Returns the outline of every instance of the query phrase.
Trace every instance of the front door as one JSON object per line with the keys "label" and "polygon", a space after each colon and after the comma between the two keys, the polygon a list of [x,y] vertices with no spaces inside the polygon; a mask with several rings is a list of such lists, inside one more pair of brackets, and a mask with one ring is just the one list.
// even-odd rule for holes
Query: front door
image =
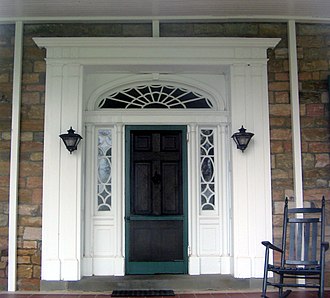
{"label": "front door", "polygon": [[179,273],[187,273],[187,173],[186,150],[186,126],[127,126],[126,131],[126,154],[127,158],[126,171],[126,210],[125,214],[126,232],[126,274],[134,274]]}

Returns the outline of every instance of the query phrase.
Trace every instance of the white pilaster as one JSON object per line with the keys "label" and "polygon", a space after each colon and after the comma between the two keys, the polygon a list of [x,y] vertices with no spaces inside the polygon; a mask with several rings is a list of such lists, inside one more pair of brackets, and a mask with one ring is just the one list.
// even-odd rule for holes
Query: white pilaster
{"label": "white pilaster", "polygon": [[115,193],[113,197],[117,200],[113,203],[115,210],[115,227],[116,235],[115,237],[116,247],[114,263],[114,276],[123,276],[125,273],[125,261],[123,253],[124,251],[124,239],[125,235],[124,224],[124,207],[125,209],[124,202],[125,201],[124,194],[124,173],[123,169],[125,168],[124,161],[124,156],[125,156],[123,148],[124,140],[124,132],[122,123],[115,124],[116,135],[114,141],[115,147],[113,160],[115,160],[114,170],[113,173],[116,173],[116,177],[113,176],[112,178],[115,185]]}
{"label": "white pilaster", "polygon": [[262,273],[262,262],[264,253],[262,248],[261,241],[271,239],[272,232],[271,217],[272,219],[271,206],[271,183],[269,129],[268,112],[267,77],[266,63],[262,64],[252,65],[247,64],[235,65],[231,66],[232,120],[232,132],[234,132],[243,125],[247,130],[256,133],[251,141],[248,148],[243,153],[236,149],[236,145],[232,142],[233,194],[233,238],[234,276],[242,278],[247,277],[261,277]]}
{"label": "white pilaster", "polygon": [[44,178],[43,221],[42,280],[75,280],[80,279],[80,265],[81,253],[80,249],[81,233],[81,185],[82,173],[81,169],[82,153],[81,148],[70,154],[60,140],[59,134],[64,133],[72,126],[78,133],[82,134],[82,123],[81,118],[82,114],[81,87],[81,66],[76,64],[72,65],[47,64],[47,72],[45,114],[47,120],[45,124],[44,155]]}
{"label": "white pilaster", "polygon": [[62,69],[62,65],[57,65],[47,64],[46,69],[47,76],[46,79],[46,95],[47,99],[45,102],[45,118],[50,120],[45,121],[44,134],[44,146],[43,201],[42,233],[43,237],[42,262],[42,279],[47,280],[60,280],[60,276],[61,268],[58,249],[59,243],[59,202],[60,180],[59,174],[60,172],[60,140],[58,136],[61,132],[60,121],[50,121],[54,117],[59,118],[61,114],[62,90],[62,84],[63,78]]}
{"label": "white pilaster", "polygon": [[189,253],[190,251],[189,260],[188,271],[190,275],[200,275],[200,262],[198,256],[198,223],[197,221],[199,213],[198,204],[198,185],[197,158],[197,138],[197,127],[196,123],[193,123],[188,126],[188,141],[189,139],[188,147],[188,178],[189,184],[188,197],[190,198],[189,203]]}
{"label": "white pilaster", "polygon": [[[76,280],[80,279],[80,261],[81,209],[81,184],[82,174],[81,170],[82,148],[78,148],[78,150],[70,154],[63,144],[60,145],[60,165],[59,178],[60,182],[59,201],[59,219],[60,223],[59,232],[59,257],[61,261],[61,279],[66,280]],[[82,134],[82,127],[81,118],[82,112],[81,108],[82,104],[81,95],[81,67],[77,64],[63,65],[63,74],[64,78],[62,86],[61,124],[61,134],[71,127],[78,133]]]}

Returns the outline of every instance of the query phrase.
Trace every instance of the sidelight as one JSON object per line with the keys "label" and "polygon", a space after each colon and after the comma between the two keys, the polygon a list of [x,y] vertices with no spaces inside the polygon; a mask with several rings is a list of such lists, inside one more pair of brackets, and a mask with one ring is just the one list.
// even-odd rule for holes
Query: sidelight
{"label": "sidelight", "polygon": [[112,189],[112,135],[110,129],[98,129],[98,137],[97,172],[97,211],[111,211]]}
{"label": "sidelight", "polygon": [[214,164],[215,160],[214,151],[214,129],[201,129],[200,132],[200,186],[201,208],[203,210],[215,210],[215,171]]}

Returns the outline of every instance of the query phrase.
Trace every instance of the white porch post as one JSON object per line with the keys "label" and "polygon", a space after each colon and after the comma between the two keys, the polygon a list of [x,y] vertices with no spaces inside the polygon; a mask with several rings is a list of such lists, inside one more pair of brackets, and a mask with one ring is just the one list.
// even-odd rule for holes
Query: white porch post
{"label": "white porch post", "polygon": [[10,176],[9,205],[9,209],[8,254],[8,291],[16,291],[17,243],[17,216],[18,194],[19,163],[20,129],[21,92],[22,61],[23,41],[23,22],[16,22],[15,27],[15,41],[14,58],[13,81],[12,115],[11,138]]}
{"label": "white porch post", "polygon": [[298,70],[297,53],[295,21],[288,21],[288,28],[289,58],[290,68],[289,66],[290,82],[290,88],[292,129],[293,149],[293,158],[294,187],[294,191],[296,206],[301,208],[303,205],[303,191],[302,168],[301,138],[300,117],[299,95],[298,78]]}

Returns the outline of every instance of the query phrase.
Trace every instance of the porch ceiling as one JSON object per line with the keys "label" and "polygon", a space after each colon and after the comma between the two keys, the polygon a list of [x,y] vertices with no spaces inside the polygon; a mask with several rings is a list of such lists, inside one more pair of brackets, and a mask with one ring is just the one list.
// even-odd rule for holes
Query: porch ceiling
{"label": "porch ceiling", "polygon": [[75,19],[85,19],[89,18],[94,19],[136,19],[151,18],[160,19],[164,18],[173,19],[179,18],[183,19],[208,18],[206,19],[218,18],[243,19],[241,18],[258,19],[264,18],[271,19],[295,19],[310,20],[325,19],[330,20],[330,0],[324,0],[216,0],[104,0],[6,0],[0,0],[0,20],[35,19],[63,19],[68,18]]}

